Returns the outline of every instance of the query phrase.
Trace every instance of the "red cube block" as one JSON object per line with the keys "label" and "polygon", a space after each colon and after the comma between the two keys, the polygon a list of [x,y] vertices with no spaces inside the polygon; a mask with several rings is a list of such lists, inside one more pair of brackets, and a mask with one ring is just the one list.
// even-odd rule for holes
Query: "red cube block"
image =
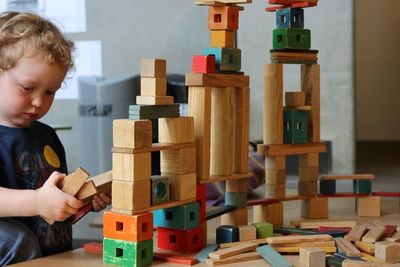
{"label": "red cube block", "polygon": [[203,229],[200,225],[199,227],[193,228],[189,230],[179,230],[167,228],[159,227],[157,229],[158,234],[158,238],[157,244],[159,249],[169,250],[172,251],[184,253],[193,253],[199,251],[203,248],[205,243]]}
{"label": "red cube block", "polygon": [[204,184],[198,184],[196,188],[196,199],[199,203],[200,211],[200,224],[206,221],[206,185]]}
{"label": "red cube block", "polygon": [[216,69],[216,59],[214,55],[195,55],[193,56],[192,57],[192,73],[215,73]]}

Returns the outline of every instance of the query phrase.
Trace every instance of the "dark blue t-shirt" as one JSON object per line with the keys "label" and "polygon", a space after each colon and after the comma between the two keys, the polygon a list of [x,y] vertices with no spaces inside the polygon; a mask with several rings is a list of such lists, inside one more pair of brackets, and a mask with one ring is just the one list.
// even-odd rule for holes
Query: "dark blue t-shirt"
{"label": "dark blue t-shirt", "polygon": [[[36,121],[26,128],[12,128],[0,125],[0,186],[13,189],[36,189],[41,187],[49,177],[54,170],[63,173],[67,173],[67,169],[64,149],[58,137],[53,129],[47,125]],[[38,216],[33,217],[16,217],[36,234],[42,249],[43,256],[61,252],[72,249],[72,225],[68,220],[64,222],[57,222],[52,225],[50,225]]]}

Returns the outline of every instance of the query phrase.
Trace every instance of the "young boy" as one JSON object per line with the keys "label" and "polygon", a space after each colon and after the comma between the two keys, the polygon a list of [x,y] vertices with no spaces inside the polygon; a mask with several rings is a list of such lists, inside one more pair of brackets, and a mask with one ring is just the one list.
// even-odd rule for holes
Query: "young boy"
{"label": "young boy", "polygon": [[[74,44],[66,39],[52,23],[34,14],[9,12],[0,15],[0,266],[27,260],[72,249],[72,225],[67,219],[82,206],[82,202],[60,190],[56,185],[67,174],[67,168],[64,149],[54,130],[50,127],[37,121],[47,113],[53,102],[55,93],[61,85],[72,64],[71,52]],[[93,203],[95,210],[100,210],[110,203],[110,198],[103,194],[94,198]],[[43,218],[56,221],[53,225],[49,225]]]}

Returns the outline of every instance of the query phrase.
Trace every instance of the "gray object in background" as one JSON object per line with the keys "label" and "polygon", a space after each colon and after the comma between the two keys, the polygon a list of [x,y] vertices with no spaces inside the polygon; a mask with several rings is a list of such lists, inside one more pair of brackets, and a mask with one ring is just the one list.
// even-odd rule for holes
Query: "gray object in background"
{"label": "gray object in background", "polygon": [[89,172],[92,176],[112,169],[112,155],[111,151],[112,145],[112,120],[120,118],[128,118],[128,106],[136,103],[135,96],[140,93],[140,89],[137,85],[137,79],[132,76],[124,75],[126,76],[100,77],[98,76],[78,77],[79,125],[79,164]]}

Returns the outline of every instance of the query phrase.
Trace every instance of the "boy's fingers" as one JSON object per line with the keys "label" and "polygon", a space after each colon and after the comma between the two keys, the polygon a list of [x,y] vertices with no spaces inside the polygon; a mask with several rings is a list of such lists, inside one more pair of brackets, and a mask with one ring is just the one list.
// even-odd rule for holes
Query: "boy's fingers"
{"label": "boy's fingers", "polygon": [[71,207],[75,209],[77,209],[81,208],[83,204],[82,201],[79,200],[74,197],[71,196],[67,194],[67,204]]}

